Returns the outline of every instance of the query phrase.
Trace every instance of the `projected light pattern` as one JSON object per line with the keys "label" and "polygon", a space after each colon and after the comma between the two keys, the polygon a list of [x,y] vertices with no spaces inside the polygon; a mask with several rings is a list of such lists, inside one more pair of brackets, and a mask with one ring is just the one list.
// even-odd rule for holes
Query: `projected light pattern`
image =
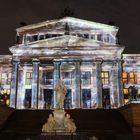
{"label": "projected light pattern", "polygon": [[[65,103],[64,108],[67,109],[84,108],[82,109],[111,108],[117,108],[123,105],[129,101],[129,87],[134,86],[140,94],[140,73],[139,69],[140,63],[140,55],[128,54],[122,54],[125,47],[117,44],[117,37],[118,27],[103,24],[79,19],[71,17],[67,17],[57,20],[51,20],[35,24],[22,27],[17,29],[17,44],[9,48],[13,56],[4,55],[0,56],[1,88],[0,100],[2,102],[4,91],[10,90],[10,107],[21,109],[52,109],[57,107],[57,95],[54,89],[56,84],[61,80],[63,81],[67,88],[67,93],[65,99]],[[7,76],[3,77],[4,69],[6,74],[11,73],[11,78]],[[11,83],[11,85],[7,85],[5,79]]]}

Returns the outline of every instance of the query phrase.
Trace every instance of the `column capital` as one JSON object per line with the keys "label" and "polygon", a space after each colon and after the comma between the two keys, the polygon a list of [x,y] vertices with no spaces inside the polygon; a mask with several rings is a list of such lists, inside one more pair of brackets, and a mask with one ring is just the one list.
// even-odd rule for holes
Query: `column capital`
{"label": "column capital", "polygon": [[19,64],[20,63],[20,59],[16,58],[13,58],[11,62],[12,62],[12,64],[16,63]]}
{"label": "column capital", "polygon": [[123,61],[123,59],[116,59],[115,58],[114,63],[122,63]]}
{"label": "column capital", "polygon": [[103,61],[103,59],[101,58],[96,58],[94,62],[95,63],[102,63]]}
{"label": "column capital", "polygon": [[61,63],[61,62],[57,60],[53,60],[53,64],[57,64],[60,65]]}
{"label": "column capital", "polygon": [[40,63],[40,60],[36,58],[33,58],[32,60],[33,64],[35,62]]}

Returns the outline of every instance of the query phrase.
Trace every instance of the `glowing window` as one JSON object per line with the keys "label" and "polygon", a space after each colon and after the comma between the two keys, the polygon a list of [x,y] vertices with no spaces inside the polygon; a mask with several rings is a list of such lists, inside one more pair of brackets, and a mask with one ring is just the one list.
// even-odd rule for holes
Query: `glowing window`
{"label": "glowing window", "polygon": [[124,83],[128,83],[127,72],[123,72],[122,75],[123,84]]}
{"label": "glowing window", "polygon": [[134,76],[134,72],[130,72],[129,75],[130,79],[130,83],[133,84],[135,83]]}
{"label": "glowing window", "polygon": [[124,88],[123,90],[124,94],[128,94],[128,88]]}
{"label": "glowing window", "polygon": [[1,76],[1,84],[4,85],[5,84],[6,74],[7,73],[2,73]]}
{"label": "glowing window", "polygon": [[101,73],[102,83],[105,85],[109,84],[109,73],[110,72],[104,71]]}
{"label": "glowing window", "polygon": [[129,99],[126,99],[124,101],[126,105],[128,103]]}
{"label": "glowing window", "polygon": [[140,89],[138,89],[138,94],[140,94]]}
{"label": "glowing window", "polygon": [[10,85],[11,81],[11,73],[8,73],[8,75],[7,84]]}
{"label": "glowing window", "polygon": [[140,84],[140,72],[137,72],[136,75],[137,80],[137,84]]}

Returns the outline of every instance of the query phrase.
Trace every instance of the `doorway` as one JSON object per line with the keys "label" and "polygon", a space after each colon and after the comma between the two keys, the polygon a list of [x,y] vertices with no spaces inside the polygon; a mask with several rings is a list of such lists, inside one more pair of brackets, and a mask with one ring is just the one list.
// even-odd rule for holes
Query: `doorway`
{"label": "doorway", "polygon": [[71,89],[67,89],[67,91],[64,102],[64,107],[65,109],[69,109],[72,108],[72,103],[71,99],[72,97],[71,93]]}
{"label": "doorway", "polygon": [[52,101],[53,90],[51,89],[44,89],[44,103],[45,101],[44,106],[45,109],[50,109]]}
{"label": "doorway", "polygon": [[31,108],[31,99],[32,89],[26,89],[25,92],[24,107],[27,109]]}
{"label": "doorway", "polygon": [[83,108],[91,108],[91,89],[82,89],[82,96]]}
{"label": "doorway", "polygon": [[104,109],[110,109],[111,108],[110,101],[110,89],[108,87],[107,89],[103,89],[102,92],[103,106]]}

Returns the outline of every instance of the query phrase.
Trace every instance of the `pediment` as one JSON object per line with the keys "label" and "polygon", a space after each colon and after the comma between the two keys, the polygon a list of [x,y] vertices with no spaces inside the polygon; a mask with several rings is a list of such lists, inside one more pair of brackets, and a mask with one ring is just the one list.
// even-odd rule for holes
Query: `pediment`
{"label": "pediment", "polygon": [[99,54],[102,53],[102,54],[106,54],[116,52],[119,50],[121,50],[121,47],[117,45],[112,45],[98,41],[97,41],[90,39],[81,38],[76,36],[66,35],[62,36],[52,38],[39,41],[34,42],[27,44],[16,45],[11,47],[10,50],[13,54],[24,54],[36,55],[43,54],[41,55],[48,54],[46,55],[59,54],[66,54],[64,55],[72,54],[76,54],[80,55],[86,53],[94,54],[95,52]]}
{"label": "pediment", "polygon": [[[80,48],[93,48],[98,47],[111,45],[109,43],[99,42],[101,41],[96,41],[92,39],[88,39],[82,38],[76,36],[68,35],[63,35],[65,36],[61,36],[47,39],[34,42],[33,42],[26,44],[27,47],[32,48],[40,48],[38,47],[44,48],[42,47],[50,49],[57,48],[66,48],[73,47],[73,49]],[[19,44],[19,47],[23,47],[24,49],[25,44],[21,44],[20,46]]]}
{"label": "pediment", "polygon": [[53,33],[64,33],[65,31],[66,23],[69,27],[69,29],[71,33],[76,32],[76,33],[80,33],[82,32],[86,33],[99,32],[97,31],[104,32],[113,32],[113,34],[116,34],[118,32],[118,28],[114,26],[103,24],[95,22],[84,20],[72,17],[65,17],[65,18],[54,20],[50,20],[43,22],[26,26],[17,29],[17,32],[20,34],[30,33],[29,34],[42,32]]}

